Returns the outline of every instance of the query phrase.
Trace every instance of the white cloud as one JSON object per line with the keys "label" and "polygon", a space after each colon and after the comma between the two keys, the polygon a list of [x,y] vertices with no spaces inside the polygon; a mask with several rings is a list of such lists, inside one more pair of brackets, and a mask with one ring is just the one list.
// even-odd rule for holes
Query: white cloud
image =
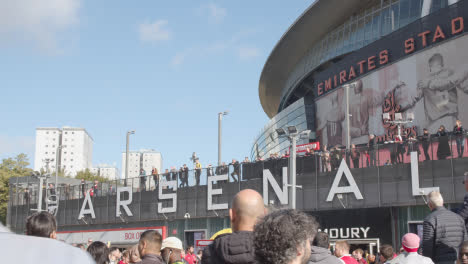
{"label": "white cloud", "polygon": [[179,53],[178,53],[173,57],[171,61],[171,65],[175,67],[178,66],[183,63],[186,58],[187,54],[186,52],[181,52]]}
{"label": "white cloud", "polygon": [[227,13],[227,9],[218,6],[213,3],[211,3],[207,5],[207,9],[209,13],[209,14],[216,22],[220,22],[221,21],[226,17]]}
{"label": "white cloud", "polygon": [[239,47],[238,50],[238,55],[240,59],[245,60],[251,59],[259,56],[260,55],[260,51],[257,48],[253,47]]}
{"label": "white cloud", "polygon": [[24,153],[28,155],[29,161],[32,164],[34,161],[35,140],[33,137],[21,136],[15,136],[1,135],[0,133],[0,157],[2,158],[13,157],[21,153]]}
{"label": "white cloud", "polygon": [[195,60],[193,59],[199,60],[217,54],[225,53],[226,54],[232,54],[242,60],[248,60],[260,56],[261,52],[258,48],[251,46],[247,46],[243,44],[244,40],[248,38],[259,31],[256,29],[249,29],[240,31],[234,34],[228,39],[211,43],[206,45],[200,46],[194,46],[190,48],[186,49],[175,54],[171,60],[171,66],[175,67],[181,65],[185,62],[190,59]]}
{"label": "white cloud", "polygon": [[157,42],[169,40],[171,38],[171,34],[169,30],[165,28],[168,24],[168,20],[158,20],[152,23],[146,22],[139,25],[139,31],[140,39],[141,41],[150,42],[156,43]]}
{"label": "white cloud", "polygon": [[82,0],[0,0],[0,42],[4,42],[13,40],[28,41],[32,41],[41,48],[46,50],[53,51],[57,48],[57,38],[60,33],[65,31],[75,24],[79,23],[78,12]]}
{"label": "white cloud", "polygon": [[226,17],[227,13],[227,9],[219,6],[213,3],[208,3],[210,4],[205,4],[196,9],[196,14],[203,17],[207,17],[211,22],[219,23]]}

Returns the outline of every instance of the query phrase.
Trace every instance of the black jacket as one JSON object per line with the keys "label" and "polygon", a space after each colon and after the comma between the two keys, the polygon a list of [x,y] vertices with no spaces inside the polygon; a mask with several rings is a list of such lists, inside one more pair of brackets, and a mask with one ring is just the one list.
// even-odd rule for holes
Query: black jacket
{"label": "black jacket", "polygon": [[315,264],[313,263],[322,264],[342,264],[343,262],[331,254],[330,250],[329,249],[313,246],[311,246],[311,255],[309,260],[306,264]]}
{"label": "black jacket", "polygon": [[424,220],[423,229],[422,254],[427,257],[430,257],[434,262],[455,261],[457,260],[458,252],[461,245],[464,241],[468,239],[464,220],[458,215],[448,210],[444,206],[435,208]]}
{"label": "black jacket", "polygon": [[468,233],[468,194],[466,194],[464,198],[464,202],[463,206],[462,206],[456,210],[456,214],[457,212],[465,221],[465,228],[467,231]]}
{"label": "black jacket", "polygon": [[202,264],[215,264],[222,263],[231,264],[240,263],[244,264],[257,263],[255,260],[253,240],[253,232],[247,231],[238,231],[231,234],[224,234],[219,236],[214,240],[212,244],[205,248],[202,257]]}

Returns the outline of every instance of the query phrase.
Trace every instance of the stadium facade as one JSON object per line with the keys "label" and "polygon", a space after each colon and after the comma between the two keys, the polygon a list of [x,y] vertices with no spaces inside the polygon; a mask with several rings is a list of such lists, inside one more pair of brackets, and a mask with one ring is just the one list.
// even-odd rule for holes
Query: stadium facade
{"label": "stadium facade", "polygon": [[[415,121],[404,131],[416,134],[424,127],[432,129],[440,124],[452,128],[455,117],[468,124],[467,104],[462,103],[466,99],[468,43],[465,27],[468,19],[468,0],[453,1],[429,0],[318,0],[300,16],[279,41],[266,62],[260,78],[259,95],[264,111],[271,119],[261,132],[252,149],[252,158],[267,157],[270,153],[285,151],[289,146],[289,140],[278,139],[274,129],[294,124],[299,130],[311,129],[310,138],[300,142],[320,141],[324,145],[345,145],[343,90],[349,90],[350,122],[350,134],[353,144],[366,143],[368,134],[376,134],[381,142],[393,138],[395,128],[382,123],[382,114],[410,111],[415,114]],[[114,181],[100,183],[93,197],[84,197],[81,185],[59,185],[57,201],[52,208],[57,217],[60,238],[70,243],[83,243],[88,239],[108,241],[115,245],[126,246],[136,243],[141,232],[146,229],[157,229],[165,236],[179,236],[187,245],[201,243],[218,231],[229,226],[229,207],[233,196],[240,190],[248,188],[256,190],[263,195],[265,203],[272,207],[291,207],[291,198],[296,200],[297,208],[317,217],[323,231],[329,232],[332,242],[346,238],[354,248],[360,247],[374,253],[384,242],[399,248],[402,235],[410,231],[422,235],[422,221],[429,211],[423,196],[432,190],[440,190],[448,208],[456,208],[464,199],[463,173],[468,170],[468,149],[456,156],[454,139],[446,136],[445,141],[450,152],[444,157],[438,156],[442,138],[432,138],[428,144],[428,158],[409,148],[398,164],[388,164],[394,144],[381,144],[371,149],[361,148],[361,156],[350,163],[350,157],[345,154],[327,169],[321,155],[301,156],[297,158],[297,184],[301,186],[294,198],[289,190],[288,159],[275,159],[243,164],[237,172],[241,180],[237,182],[230,181],[230,174],[237,171],[230,165],[226,172],[214,175],[207,169],[202,169],[200,186],[195,186],[194,171],[189,172],[189,187],[181,187],[178,175],[162,175],[158,185],[150,175],[146,180]],[[16,233],[24,232],[25,220],[38,206],[39,191],[49,198],[49,190],[39,188],[37,178],[11,178],[7,222],[8,227]],[[365,155],[372,151],[376,154],[374,163]],[[39,201],[45,209],[46,201]],[[26,195],[25,188],[33,189]]]}
{"label": "stadium facade", "polygon": [[[345,125],[346,99],[344,90],[349,89],[350,137],[353,144],[367,143],[368,134],[391,137],[394,132],[383,126],[382,112],[414,112],[413,133],[420,135],[423,128],[428,128],[431,133],[435,133],[441,124],[449,129],[453,127],[457,118],[467,125],[468,116],[460,113],[468,113],[468,107],[465,103],[468,98],[468,83],[465,78],[468,70],[466,46],[468,42],[465,32],[467,5],[465,1],[429,0],[373,0],[369,1],[355,0],[348,1],[331,0],[327,1],[317,1],[302,14],[281,38],[271,53],[263,69],[259,85],[259,96],[264,111],[271,119],[264,127],[252,146],[251,158],[267,158],[272,153],[284,153],[289,147],[288,139],[277,137],[275,129],[293,124],[300,130],[311,129],[310,140],[303,139],[299,144],[317,141],[327,146],[345,145],[347,132]],[[384,104],[390,100],[389,93],[393,96],[394,104],[384,109]],[[441,83],[439,88],[434,83]],[[441,92],[432,92],[436,89]]]}

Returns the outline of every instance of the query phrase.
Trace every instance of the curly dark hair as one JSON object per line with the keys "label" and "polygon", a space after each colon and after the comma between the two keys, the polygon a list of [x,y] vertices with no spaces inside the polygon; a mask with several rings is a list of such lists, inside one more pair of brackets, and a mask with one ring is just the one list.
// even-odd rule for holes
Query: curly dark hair
{"label": "curly dark hair", "polygon": [[290,209],[281,210],[275,211],[267,215],[256,224],[254,230],[255,259],[260,263],[269,264],[286,264],[295,258],[297,254],[297,250],[298,246],[305,247],[307,240],[312,241],[317,231],[318,225],[314,218],[302,212]]}

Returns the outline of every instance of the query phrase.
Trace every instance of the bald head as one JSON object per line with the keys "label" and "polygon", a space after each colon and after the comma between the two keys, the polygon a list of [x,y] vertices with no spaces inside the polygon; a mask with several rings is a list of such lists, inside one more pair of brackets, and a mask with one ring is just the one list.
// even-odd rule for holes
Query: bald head
{"label": "bald head", "polygon": [[266,212],[262,197],[257,191],[250,189],[245,189],[236,194],[232,202],[232,208],[230,209],[230,213],[231,223],[233,231],[253,231],[254,226],[258,218],[264,216]]}

